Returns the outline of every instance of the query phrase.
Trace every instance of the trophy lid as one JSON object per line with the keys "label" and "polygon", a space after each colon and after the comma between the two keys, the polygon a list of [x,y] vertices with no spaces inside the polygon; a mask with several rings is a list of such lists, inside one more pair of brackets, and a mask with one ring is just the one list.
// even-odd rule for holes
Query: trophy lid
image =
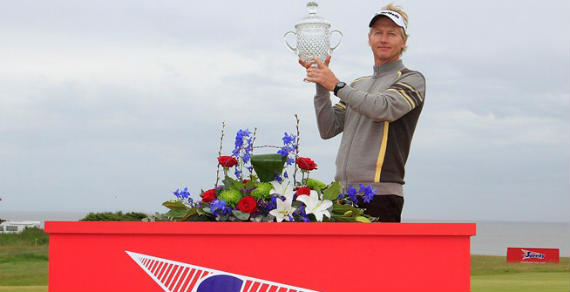
{"label": "trophy lid", "polygon": [[329,27],[331,25],[329,21],[318,15],[317,16],[318,3],[314,1],[311,1],[307,3],[306,8],[307,6],[308,15],[298,22],[295,26],[296,28],[299,26],[307,24],[319,25],[323,25]]}

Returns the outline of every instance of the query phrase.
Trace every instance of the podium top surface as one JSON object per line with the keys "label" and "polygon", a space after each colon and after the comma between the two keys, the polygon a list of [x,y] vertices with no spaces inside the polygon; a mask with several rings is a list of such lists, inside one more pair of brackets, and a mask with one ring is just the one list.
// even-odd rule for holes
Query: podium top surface
{"label": "podium top surface", "polygon": [[45,232],[51,234],[143,234],[198,235],[213,235],[217,234],[234,235],[328,235],[363,236],[371,235],[378,236],[384,235],[391,236],[472,236],[476,234],[476,223],[340,223],[336,222],[310,223],[265,223],[243,222],[132,222],[102,221],[92,222],[82,221],[78,222],[58,221],[47,221],[45,225]]}

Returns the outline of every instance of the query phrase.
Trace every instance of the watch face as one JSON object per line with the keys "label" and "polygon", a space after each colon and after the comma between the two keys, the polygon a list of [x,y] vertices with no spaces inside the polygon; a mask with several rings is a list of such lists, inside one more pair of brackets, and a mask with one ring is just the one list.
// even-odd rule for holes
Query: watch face
{"label": "watch face", "polygon": [[334,90],[334,94],[336,95],[340,89],[341,89],[346,86],[346,83],[345,83],[341,81],[339,81],[336,85]]}

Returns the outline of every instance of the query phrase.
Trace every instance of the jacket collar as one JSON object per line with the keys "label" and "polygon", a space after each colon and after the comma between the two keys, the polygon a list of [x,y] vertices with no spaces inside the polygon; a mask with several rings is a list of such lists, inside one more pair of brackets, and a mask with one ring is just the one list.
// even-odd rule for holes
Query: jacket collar
{"label": "jacket collar", "polygon": [[405,68],[401,59],[398,60],[390,63],[389,63],[376,66],[372,67],[374,68],[374,72],[373,77],[376,78],[386,75],[386,74],[395,73],[399,71],[404,68]]}

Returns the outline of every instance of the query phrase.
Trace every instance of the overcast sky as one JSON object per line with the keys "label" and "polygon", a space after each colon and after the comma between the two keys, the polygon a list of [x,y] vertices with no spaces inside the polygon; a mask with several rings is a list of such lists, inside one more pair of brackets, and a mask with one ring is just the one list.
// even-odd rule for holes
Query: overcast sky
{"label": "overcast sky", "polygon": [[[91,1],[54,0],[46,1],[1,1],[0,19],[0,218],[3,211],[122,211],[164,212],[161,202],[173,198],[172,190],[188,186],[193,196],[215,183],[221,121],[227,122],[224,152],[229,155],[237,129],[258,129],[257,144],[279,145],[284,131],[295,131],[295,113],[301,117],[301,155],[313,158],[320,168],[313,176],[329,183],[334,178],[334,161],[340,139],[320,140],[317,130],[313,107],[314,85],[301,82],[305,72],[297,63],[296,56],[285,47],[281,36],[305,15],[305,1],[153,1],[147,0]],[[399,1],[409,15],[410,38],[403,59],[406,67],[423,72],[427,80],[426,102],[416,131],[407,165],[403,219],[543,221],[569,221],[570,71],[570,5],[568,1],[435,1]],[[341,80],[349,81],[372,72],[373,58],[367,43],[367,25],[373,13],[386,3],[378,1],[321,0],[319,13],[345,34],[341,46],[334,52],[331,68]]]}

